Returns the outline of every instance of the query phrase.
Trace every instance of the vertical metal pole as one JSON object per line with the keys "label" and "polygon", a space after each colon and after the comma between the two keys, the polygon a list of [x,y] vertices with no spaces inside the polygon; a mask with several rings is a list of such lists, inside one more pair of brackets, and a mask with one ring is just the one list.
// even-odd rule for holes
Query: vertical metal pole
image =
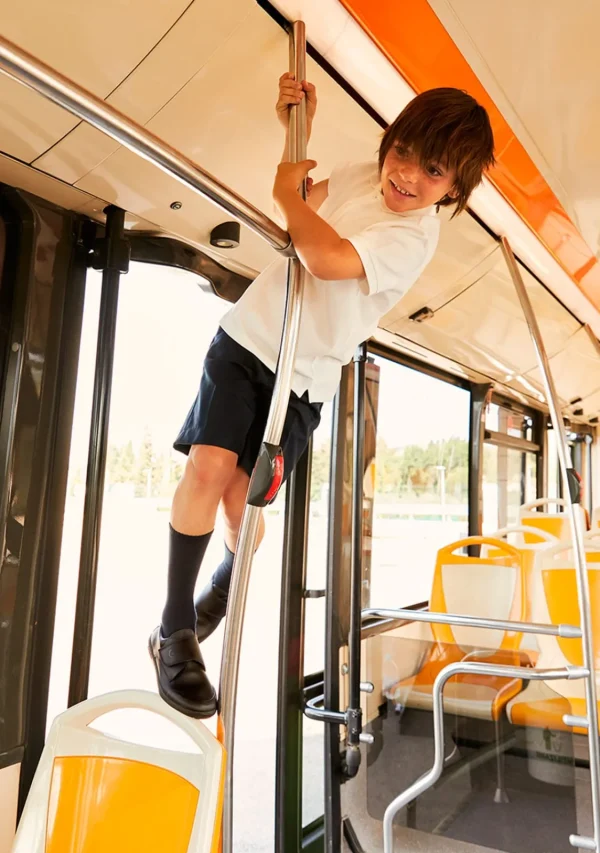
{"label": "vertical metal pole", "polygon": [[[342,372],[341,382],[335,399],[332,423],[332,447],[329,489],[326,594],[325,646],[324,653],[324,708],[338,708],[340,692],[340,648],[346,640],[343,634],[342,621],[340,612],[341,580],[344,573],[345,511],[346,480],[345,475],[345,451],[347,444],[346,424],[348,407],[350,366],[346,366]],[[342,845],[341,789],[342,773],[340,749],[340,726],[331,723],[325,726],[324,737],[324,792],[325,796],[324,817],[324,853],[340,853]]]}
{"label": "vertical metal pole", "polygon": [[[233,776],[235,721],[239,664],[245,607],[261,511],[260,507],[246,504],[237,544],[227,611],[220,683],[220,729],[226,752],[226,767],[223,824],[223,853],[233,853]],[[296,258],[288,260],[287,295],[279,357],[271,405],[263,439],[264,443],[279,445],[282,433],[290,395],[301,316],[304,281],[304,269]],[[289,144],[290,160],[294,162],[306,158],[307,135],[305,98],[298,107],[290,108]],[[295,22],[290,37],[290,68],[298,81],[306,78],[305,60],[306,52],[305,29],[303,22]],[[305,185],[301,193],[305,199]]]}
{"label": "vertical metal pole", "polygon": [[108,429],[119,294],[119,282],[122,272],[127,272],[127,260],[122,253],[125,212],[112,205],[106,209],[106,235],[103,245],[102,295],[98,325],[98,339],[91,420],[80,557],[71,664],[71,679],[69,685],[69,707],[87,698],[90,670],[99,551],[108,439]]}
{"label": "vertical metal pole", "polygon": [[[468,536],[480,536],[482,532],[483,510],[482,478],[484,455],[485,411],[491,395],[492,387],[489,383],[472,384],[470,396],[469,456],[468,477]],[[470,556],[479,556],[479,546],[469,546],[468,552]]]}
{"label": "vertical metal pole", "polygon": [[106,235],[102,245],[103,263],[102,292],[99,319],[85,497],[72,655],[68,703],[69,707],[87,698],[89,678],[99,549],[108,435],[120,274],[127,269],[127,259],[123,254],[124,211],[110,205],[106,211]]}
{"label": "vertical metal pole", "polygon": [[302,690],[304,678],[304,592],[306,584],[306,564],[310,500],[312,442],[292,473],[287,486],[280,613],[277,726],[275,801],[275,851],[300,851],[302,846],[302,782],[303,736]]}
{"label": "vertical metal pole", "polygon": [[502,238],[502,249],[527,322],[543,379],[546,397],[554,430],[557,437],[557,447],[563,490],[572,529],[572,547],[574,552],[582,635],[583,665],[591,674],[584,680],[587,711],[594,842],[596,851],[600,851],[600,744],[598,728],[598,714],[596,690],[589,585],[583,534],[577,518],[575,507],[579,502],[579,486],[573,470],[565,427],[539,326],[512,250],[506,238]]}
{"label": "vertical metal pole", "polygon": [[349,670],[348,668],[349,690],[347,741],[345,773],[352,778],[358,772],[361,756],[359,743],[362,726],[361,699],[360,695],[362,575],[363,537],[363,491],[364,469],[365,407],[365,383],[367,348],[365,342],[358,347],[354,357],[354,408],[353,431],[353,478],[352,501],[352,548],[350,582],[350,620],[348,642]]}
{"label": "vertical metal pole", "polygon": [[586,485],[587,507],[591,520],[594,506],[593,497],[594,480],[593,479],[593,439],[591,435],[586,435],[585,439],[586,449],[586,468],[587,476]]}
{"label": "vertical metal pole", "polygon": [[534,441],[539,445],[540,449],[536,456],[536,499],[540,498],[548,494],[548,479],[547,475],[548,461],[548,430],[546,424],[546,416],[539,412],[535,417],[534,424]]}

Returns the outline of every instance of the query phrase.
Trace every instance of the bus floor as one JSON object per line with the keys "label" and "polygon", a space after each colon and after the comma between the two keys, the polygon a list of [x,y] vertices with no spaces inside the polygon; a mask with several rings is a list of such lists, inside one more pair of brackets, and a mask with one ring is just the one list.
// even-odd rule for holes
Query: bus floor
{"label": "bus floor", "polygon": [[[506,725],[502,739],[504,746],[504,784],[508,802],[494,802],[497,785],[496,752],[492,739],[486,740],[486,728],[493,730],[492,724],[447,715],[445,723],[446,739],[445,754],[453,757],[440,781],[413,804],[397,815],[395,825],[395,852],[418,851],[422,853],[481,853],[492,850],[508,853],[570,853],[569,834],[591,835],[591,803],[586,738],[567,735],[567,755],[540,758],[539,752],[533,752],[525,730]],[[383,707],[381,716],[366,727],[375,737],[374,745],[363,747],[363,764],[357,777],[342,786],[342,806],[363,851],[378,853],[382,850],[382,821],[385,809],[395,797],[431,768],[433,760],[432,716],[429,712],[405,709],[399,714],[391,703]],[[358,853],[355,849],[344,842],[347,853]]]}

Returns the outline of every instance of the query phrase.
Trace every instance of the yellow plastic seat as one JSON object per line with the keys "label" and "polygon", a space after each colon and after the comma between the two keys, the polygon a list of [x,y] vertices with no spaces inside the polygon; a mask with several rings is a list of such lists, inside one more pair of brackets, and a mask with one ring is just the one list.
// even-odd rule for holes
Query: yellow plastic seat
{"label": "yellow plastic seat", "polygon": [[584,534],[584,541],[586,548],[586,558],[588,563],[600,562],[600,529],[596,530],[592,528],[592,529]]}
{"label": "yellow plastic seat", "polygon": [[[491,539],[512,539],[510,543],[521,552],[523,561],[523,591],[527,599],[524,611],[528,613],[533,612],[532,596],[538,585],[534,577],[541,571],[541,563],[544,551],[553,545],[559,544],[556,537],[540,527],[535,528],[517,523],[498,530],[491,534]],[[535,635],[524,634],[522,638],[521,649],[530,663],[534,664],[540,654]],[[493,557],[500,553],[489,547],[484,552]]]}
{"label": "yellow plastic seat", "polygon": [[[529,615],[523,552],[497,538],[471,537],[451,544],[438,552],[430,600],[430,610],[504,620],[528,621]],[[415,674],[403,679],[385,692],[388,697],[406,707],[431,710],[433,684],[437,674],[447,665],[473,656],[482,661],[515,665],[529,662],[519,651],[522,635],[518,632],[431,624],[431,644],[423,664]],[[521,679],[460,675],[450,680],[444,690],[444,707],[446,712],[479,719],[498,720],[507,702],[521,690]],[[488,553],[478,558],[455,553],[460,549],[476,545],[488,547]]]}
{"label": "yellow plastic seat", "polygon": [[[580,680],[565,680],[546,682],[531,682],[522,693],[508,704],[507,713],[511,722],[516,725],[585,734],[585,730],[567,727],[563,721],[564,713],[585,716],[584,682]],[[580,620],[575,569],[572,552],[568,544],[563,543],[549,549],[544,555],[540,579],[540,590],[533,603],[533,621],[580,625]],[[540,636],[538,640],[540,651],[537,667],[563,667],[569,665],[582,666],[582,640],[548,636]],[[586,555],[590,593],[596,671],[600,663],[600,551],[596,537],[596,548],[592,544],[593,538],[586,536]]]}
{"label": "yellow plastic seat", "polygon": [[[189,853],[216,853],[219,848],[225,761],[223,747],[201,722],[185,717],[169,707],[155,694],[142,691],[120,691],[82,702],[57,717],[48,736],[12,848],[13,853]],[[106,735],[89,725],[100,716],[122,708],[144,709],[169,719],[191,739],[198,752],[178,752],[130,743]]]}
{"label": "yellow plastic seat", "polygon": [[[566,500],[558,498],[541,498],[532,502],[522,505],[519,512],[519,523],[530,528],[538,528],[552,535],[560,542],[570,542],[572,535],[569,516],[566,512],[560,512],[559,508],[566,509]],[[580,505],[576,505],[575,510],[582,532],[585,532],[585,519],[583,510]],[[525,543],[531,544],[534,540],[532,534],[528,534],[524,539]],[[546,507],[550,505],[556,505],[556,511],[551,512],[546,509],[542,511],[542,507]]]}

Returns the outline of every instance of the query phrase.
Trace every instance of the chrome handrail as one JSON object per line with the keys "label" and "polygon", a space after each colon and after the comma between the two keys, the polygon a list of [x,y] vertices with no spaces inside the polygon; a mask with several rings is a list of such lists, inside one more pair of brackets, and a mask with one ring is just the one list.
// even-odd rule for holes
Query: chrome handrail
{"label": "chrome handrail", "polygon": [[598,736],[598,718],[597,695],[594,667],[595,657],[593,639],[588,575],[583,532],[577,518],[576,503],[571,494],[574,471],[563,418],[540,329],[520,271],[508,240],[502,237],[502,250],[525,316],[540,368],[553,429],[558,438],[557,447],[564,497],[572,531],[572,544],[576,573],[582,638],[583,664],[591,674],[585,681],[586,712],[588,720],[588,737],[590,760],[590,776],[592,800],[593,830],[593,841],[596,850],[600,852],[600,740]]}
{"label": "chrome handrail", "polygon": [[417,611],[406,609],[369,608],[362,611],[362,620],[365,621],[370,618],[377,617],[387,619],[404,619],[412,621],[489,629],[556,636],[564,638],[580,638],[583,634],[579,627],[566,624],[555,625],[546,623],[536,623],[491,619],[466,615],[436,612],[432,611]]}

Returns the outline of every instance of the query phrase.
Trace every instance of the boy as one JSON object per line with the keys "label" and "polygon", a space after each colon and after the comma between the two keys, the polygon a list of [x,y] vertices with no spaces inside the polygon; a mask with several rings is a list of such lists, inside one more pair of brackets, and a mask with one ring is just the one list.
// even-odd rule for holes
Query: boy
{"label": "boy", "polygon": [[[282,438],[285,474],[289,475],[319,422],[321,404],[334,398],[343,365],[349,362],[357,346],[372,335],[378,323],[420,276],[437,246],[439,206],[455,205],[455,215],[466,207],[470,193],[480,183],[484,170],[493,164],[493,136],[486,111],[472,97],[457,89],[434,89],[415,97],[383,135],[377,162],[345,165],[335,168],[329,179],[312,186],[306,203],[297,191],[315,161],[279,164],[272,194],[306,271],[302,319],[291,395]],[[225,316],[207,354],[198,396],[174,445],[190,456],[174,497],[171,518],[167,600],[160,626],[152,632],[149,645],[162,698],[184,714],[198,718],[211,716],[216,711],[216,695],[206,673],[199,646],[225,615],[236,542],[251,474],[260,446],[272,393],[283,320],[287,259],[279,258],[266,268]],[[286,73],[280,79],[276,112],[287,133],[289,107],[306,98],[309,135],[316,108],[315,87]],[[194,586],[212,532],[219,503],[223,508],[226,530],[224,559],[194,604]],[[260,542],[265,527],[261,518]]]}

